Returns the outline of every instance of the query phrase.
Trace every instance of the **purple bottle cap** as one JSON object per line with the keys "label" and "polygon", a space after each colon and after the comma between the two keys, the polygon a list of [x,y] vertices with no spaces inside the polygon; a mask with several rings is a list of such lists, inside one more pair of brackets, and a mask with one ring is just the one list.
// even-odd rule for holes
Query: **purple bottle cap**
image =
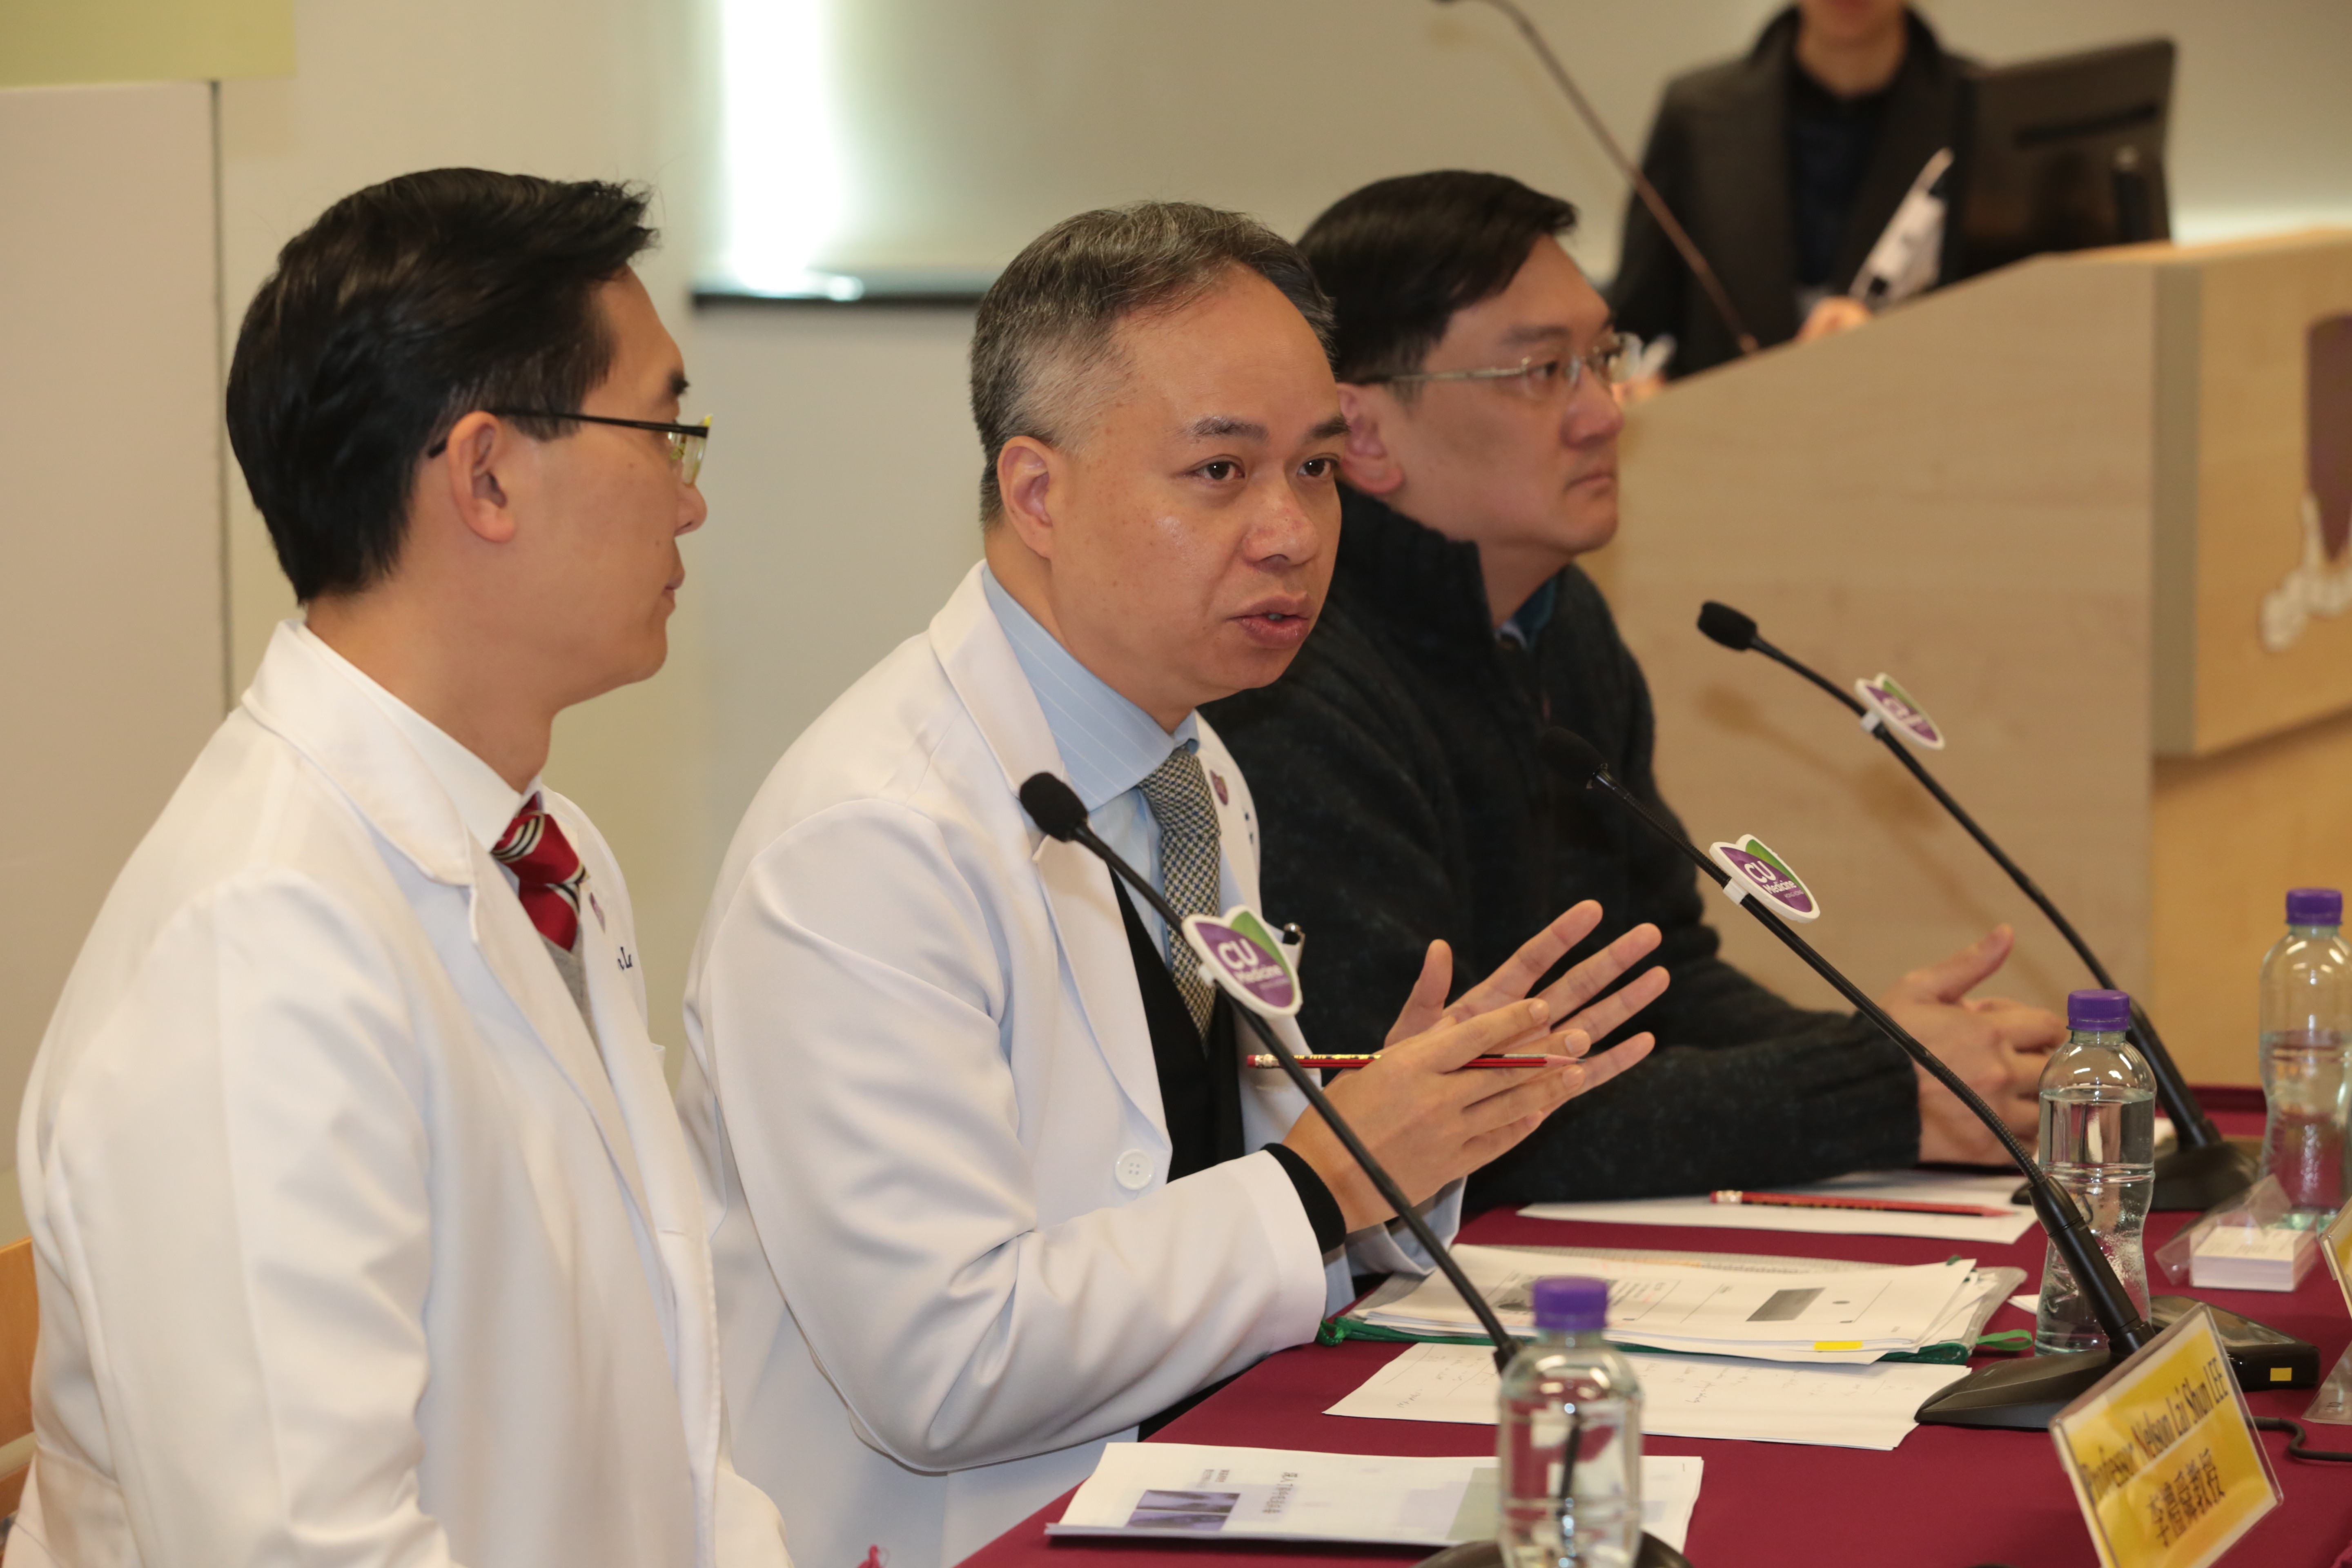
{"label": "purple bottle cap", "polygon": [[1532,1292],[1533,1311],[1538,1331],[1555,1332],[1578,1332],[1597,1331],[1606,1327],[1609,1291],[1606,1280],[1584,1277],[1548,1277],[1536,1280]]}
{"label": "purple bottle cap", "polygon": [[2079,990],[2069,993],[2068,1000],[2068,1025],[2071,1031],[2112,1033],[2126,1031],[2130,1026],[2130,1001],[2126,993],[2110,990]]}
{"label": "purple bottle cap", "polygon": [[2301,888],[2289,890],[2286,896],[2286,920],[2289,924],[2303,925],[2338,926],[2342,923],[2343,896],[2339,889],[2318,888]]}

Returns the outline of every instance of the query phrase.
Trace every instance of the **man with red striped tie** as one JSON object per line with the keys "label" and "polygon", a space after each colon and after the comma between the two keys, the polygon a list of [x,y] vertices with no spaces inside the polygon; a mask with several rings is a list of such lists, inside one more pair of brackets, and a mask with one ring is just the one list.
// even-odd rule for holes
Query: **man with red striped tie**
{"label": "man with red striped tie", "polygon": [[680,423],[683,363],[630,263],[652,241],[640,191],[445,169],[404,176],[344,198],[287,246],[246,317],[228,382],[228,429],[246,479],[306,614],[279,626],[257,675],[115,884],[63,994],[26,1097],[18,1166],[37,1258],[43,1333],[34,1394],[37,1447],[9,1563],[204,1565],[268,1560],[548,1568],[788,1564],[776,1510],[729,1459],[702,1196],[648,1031],[626,886],[593,825],[539,779],[558,711],[658,670],[682,571],[677,540],[706,516],[695,482],[707,426]]}

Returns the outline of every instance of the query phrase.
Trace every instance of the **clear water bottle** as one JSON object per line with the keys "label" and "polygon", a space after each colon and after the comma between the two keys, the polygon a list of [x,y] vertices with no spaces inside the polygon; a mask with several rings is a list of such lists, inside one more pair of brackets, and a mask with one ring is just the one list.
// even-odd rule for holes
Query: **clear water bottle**
{"label": "clear water bottle", "polygon": [[1643,1533],[1640,1492],[1640,1390],[1630,1361],[1604,1339],[1609,1286],[1599,1279],[1564,1277],[1538,1279],[1532,1291],[1537,1337],[1524,1344],[1502,1378],[1499,1410],[1500,1521],[1498,1542],[1506,1568],[1628,1568],[1637,1558]]}
{"label": "clear water bottle", "polygon": [[[2153,1195],[2155,1079],[2128,1038],[2129,998],[2122,991],[2074,991],[2068,998],[2069,1041],[2052,1054],[2040,1079],[2039,1163],[2086,1214],[2096,1239],[2142,1317],[2149,1309],[2142,1233]],[[2104,1348],[2107,1341],[2087,1300],[2054,1246],[2047,1249],[2033,1343],[2037,1353]]]}
{"label": "clear water bottle", "polygon": [[2286,894],[2287,933],[2268,952],[2261,973],[2261,1072],[2268,1106],[2263,1149],[2263,1173],[2276,1176],[2294,1209],[2291,1223],[2307,1226],[2326,1226],[2345,1200],[2347,1106],[2352,1104],[2352,952],[2341,937],[2342,893],[2331,889],[2296,889]]}

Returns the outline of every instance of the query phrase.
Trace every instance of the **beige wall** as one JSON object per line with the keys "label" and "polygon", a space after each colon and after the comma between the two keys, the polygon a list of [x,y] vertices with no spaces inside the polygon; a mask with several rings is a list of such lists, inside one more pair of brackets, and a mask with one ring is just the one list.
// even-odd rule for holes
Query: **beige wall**
{"label": "beige wall", "polygon": [[[841,265],[993,268],[1043,226],[1076,209],[1146,196],[1185,195],[1255,212],[1293,234],[1333,198],[1358,184],[1392,174],[1454,165],[1499,170],[1569,197],[1586,210],[1578,255],[1601,273],[1613,271],[1623,192],[1618,178],[1505,19],[1487,6],[1409,0],[816,0],[831,33],[834,141],[846,196],[835,236],[816,259]],[[2352,100],[2340,79],[2352,53],[2352,6],[2334,0],[1927,0],[1924,8],[1951,47],[1999,62],[2168,34],[2183,50],[2173,147],[2174,193],[2191,237],[2352,215]],[[1683,0],[1627,4],[1529,0],[1528,7],[1623,144],[1639,149],[1664,79],[1694,66],[1742,52],[1781,0]]]}
{"label": "beige wall", "polygon": [[215,332],[210,89],[186,85],[0,91],[0,519],[7,563],[0,581],[0,1109],[12,1167],[16,1109],[34,1052],[73,958],[114,876],[221,715],[224,673],[220,580],[219,444],[213,410]]}
{"label": "beige wall", "polygon": [[[690,576],[682,598],[706,627],[711,727],[705,785],[714,855],[722,849],[744,807],[783,749],[845,687],[905,637],[919,632],[980,552],[974,507],[981,457],[963,406],[963,363],[972,321],[969,310],[918,310],[867,313],[730,308],[706,314],[698,325],[699,405],[721,410],[702,478],[711,520],[687,545]],[[716,864],[701,872],[705,892]]]}
{"label": "beige wall", "polygon": [[15,0],[0,4],[0,88],[139,82],[200,82],[255,74],[285,73],[293,69],[292,0],[79,0],[70,6]]}

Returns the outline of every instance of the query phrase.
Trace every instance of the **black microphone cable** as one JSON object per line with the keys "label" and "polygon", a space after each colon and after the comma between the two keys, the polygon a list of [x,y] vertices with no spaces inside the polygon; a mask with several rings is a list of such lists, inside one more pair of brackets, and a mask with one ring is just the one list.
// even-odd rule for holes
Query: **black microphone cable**
{"label": "black microphone cable", "polygon": [[2352,1451],[2314,1449],[2307,1447],[2308,1435],[2301,1424],[2290,1418],[2272,1416],[2253,1416],[2252,1424],[2259,1429],[2286,1432],[2290,1437],[2285,1450],[2290,1458],[2305,1461],[2352,1463]]}

